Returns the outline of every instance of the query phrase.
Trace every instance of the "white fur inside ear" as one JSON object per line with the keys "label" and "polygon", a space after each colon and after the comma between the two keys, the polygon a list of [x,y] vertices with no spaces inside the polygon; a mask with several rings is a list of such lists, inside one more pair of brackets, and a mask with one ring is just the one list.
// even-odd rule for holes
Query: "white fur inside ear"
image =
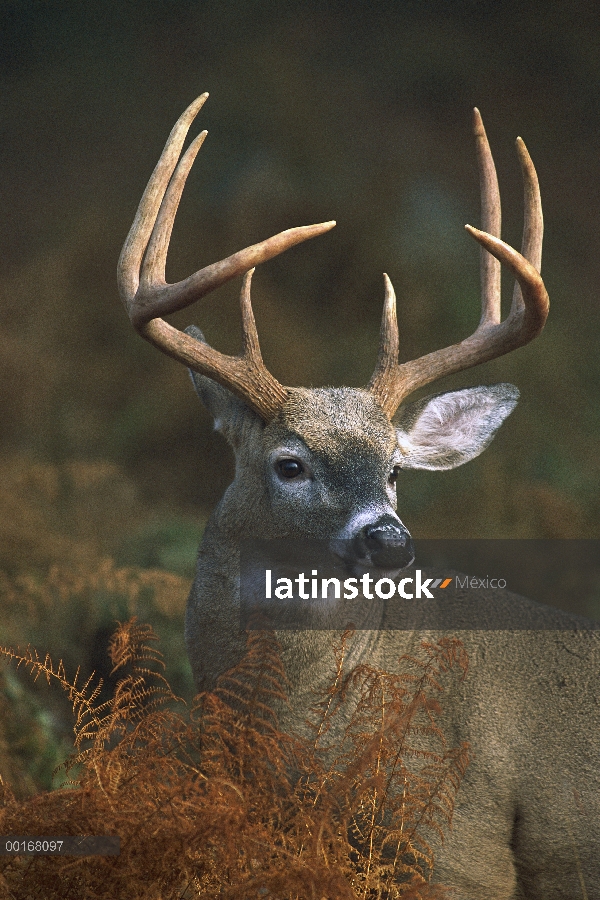
{"label": "white fur inside ear", "polygon": [[487,385],[435,395],[410,404],[399,413],[397,424],[398,447],[403,456],[401,468],[438,470],[451,469],[463,464],[478,456],[490,443],[499,427],[516,405],[519,395],[518,389],[510,384]]}

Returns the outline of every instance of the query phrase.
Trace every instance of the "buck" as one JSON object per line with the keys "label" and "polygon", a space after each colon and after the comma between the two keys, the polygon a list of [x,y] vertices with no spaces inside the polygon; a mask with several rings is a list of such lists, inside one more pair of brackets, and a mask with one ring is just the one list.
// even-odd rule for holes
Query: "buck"
{"label": "buck", "polygon": [[[188,602],[185,627],[187,650],[198,687],[211,688],[219,674],[240,660],[246,643],[239,616],[239,549],[244,539],[309,538],[343,543],[348,570],[395,574],[413,559],[411,536],[397,514],[396,479],[404,469],[445,470],[464,464],[482,452],[517,403],[518,389],[506,383],[447,392],[406,404],[406,397],[434,380],[508,353],[534,339],[544,327],[549,300],[540,273],[543,223],[537,176],[523,141],[517,140],[525,193],[525,220],[521,253],[500,240],[500,200],[494,164],[479,113],[475,110],[475,131],[482,197],[482,230],[465,226],[482,247],[482,313],[476,332],[461,342],[400,365],[394,291],[387,275],[379,352],[373,376],[366,388],[286,389],[268,372],[262,360],[250,299],[253,267],[303,241],[330,231],[335,221],[288,230],[205,267],[176,285],[165,282],[165,263],[173,222],[187,175],[207,132],[199,134],[179,159],[188,129],[207,98],[206,93],[193,102],[176,123],[143,196],[118,265],[119,290],[134,327],[141,336],[190,369],[197,393],[235,453],[235,476],[208,523],[198,555],[197,574]],[[443,847],[436,847],[436,880],[454,886],[460,898],[551,900],[600,897],[600,694],[598,680],[598,634],[583,621],[500,590],[480,593],[489,608],[505,610],[511,630],[461,630],[472,665],[467,680],[448,700],[447,730],[451,739],[469,741],[475,754],[457,797],[453,826]],[[210,347],[195,326],[182,333],[161,318],[183,308],[236,276],[244,275],[241,296],[243,352],[229,357]],[[301,730],[316,689],[328,682],[333,666],[331,631],[289,631],[279,633],[292,693],[284,724]],[[364,661],[394,671],[402,654],[415,652],[422,638],[441,636],[388,629],[382,625],[357,631],[348,665]],[[502,322],[500,304],[500,264],[517,279],[511,310]]]}

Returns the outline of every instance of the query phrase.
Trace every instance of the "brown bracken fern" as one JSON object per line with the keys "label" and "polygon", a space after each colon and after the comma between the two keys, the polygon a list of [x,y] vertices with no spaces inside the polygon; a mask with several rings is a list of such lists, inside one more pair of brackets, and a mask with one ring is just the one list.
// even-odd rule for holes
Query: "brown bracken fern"
{"label": "brown bracken fern", "polygon": [[[282,733],[276,711],[286,702],[287,684],[277,641],[270,632],[250,631],[244,660],[220,678],[214,692],[199,694],[190,710],[169,690],[152,629],[133,620],[119,625],[109,645],[111,661],[120,678],[110,700],[100,702],[100,683],[67,678],[64,667],[30,649],[0,648],[0,653],[38,677],[59,683],[71,700],[75,717],[74,752],[64,765],[71,779],[59,790],[18,801],[7,784],[0,783],[0,833],[7,835],[119,835],[121,850],[117,857],[0,856],[0,896],[24,900],[29,896],[65,900],[170,898],[278,898],[282,900],[356,900],[362,898],[421,900],[445,896],[444,888],[431,883],[434,859],[427,832],[442,833],[451,820],[455,795],[468,762],[468,746],[447,749],[438,721],[443,678],[455,671],[465,675],[468,662],[460,641],[447,639],[423,644],[424,660],[404,659],[410,671],[393,675],[364,664],[347,673],[343,666],[351,633],[345,633],[335,651],[335,675],[327,692],[316,700],[311,720],[312,740]],[[351,703],[354,711],[349,724],[336,728],[341,706]]]}

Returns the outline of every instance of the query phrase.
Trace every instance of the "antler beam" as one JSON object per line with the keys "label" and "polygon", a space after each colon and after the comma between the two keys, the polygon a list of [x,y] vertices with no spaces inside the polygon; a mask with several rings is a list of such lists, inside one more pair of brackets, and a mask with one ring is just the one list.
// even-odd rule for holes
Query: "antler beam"
{"label": "antler beam", "polygon": [[[482,246],[481,280],[482,284],[482,312],[478,328],[470,337],[459,343],[402,364],[398,363],[398,331],[395,294],[389,278],[385,274],[385,297],[378,360],[367,389],[377,398],[387,415],[392,418],[402,401],[415,390],[437,379],[498,357],[529,342],[541,332],[548,314],[549,299],[540,274],[543,221],[539,186],[536,171],[523,141],[518,137],[516,144],[524,181],[525,205],[524,225],[521,254],[500,239],[501,210],[498,185],[495,167],[479,111],[474,109],[474,126],[480,175],[483,232],[467,224],[466,229]],[[500,263],[511,269],[516,281],[511,310],[505,321],[501,322]]]}
{"label": "antler beam", "polygon": [[[120,257],[118,267],[119,292],[134,327],[144,338],[167,354],[190,368],[215,380],[240,397],[266,421],[271,421],[286,401],[287,391],[267,370],[262,360],[250,298],[251,275],[255,266],[276,256],[300,242],[325,233],[335,226],[335,221],[290,229],[205,267],[177,284],[167,284],[165,280],[166,258],[174,220],[189,171],[206,136],[206,130],[197,136],[180,159],[181,150],[190,126],[208,97],[205,92],[186,109],[173,128],[157,165],[148,183]],[[243,340],[243,353],[236,357],[225,355],[171,326],[160,317],[184,308],[236,276],[245,274],[241,297]]]}

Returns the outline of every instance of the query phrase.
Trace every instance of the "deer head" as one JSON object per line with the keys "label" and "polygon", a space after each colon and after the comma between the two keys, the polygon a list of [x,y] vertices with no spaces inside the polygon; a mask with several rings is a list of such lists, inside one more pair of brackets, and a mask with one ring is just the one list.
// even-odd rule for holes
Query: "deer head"
{"label": "deer head", "polygon": [[[473,113],[480,173],[483,230],[465,226],[481,246],[482,313],[477,330],[462,342],[400,364],[395,293],[387,274],[379,353],[373,376],[365,389],[339,388],[315,389],[284,388],[263,364],[251,305],[250,288],[254,267],[300,242],[331,230],[335,221],[287,230],[204,268],[177,284],[165,283],[165,263],[173,223],[185,181],[206,133],[202,131],[179,160],[188,129],[208,96],[204,94],[191,104],[175,125],[144,194],[118,264],[119,291],[136,331],[158,348],[190,368],[197,392],[236,453],[236,476],[213,517],[211,528],[225,541],[249,535],[266,538],[295,535],[331,539],[349,564],[397,571],[414,558],[410,535],[396,513],[396,479],[400,469],[451,469],[481,454],[517,401],[518,391],[513,385],[499,384],[443,393],[401,406],[411,393],[441,377],[498,357],[532,340],[543,328],[548,312],[548,298],[540,273],[543,224],[537,175],[523,141],[516,139],[525,187],[525,221],[521,253],[500,240],[500,201],[496,172],[479,111]],[[195,326],[182,333],[165,322],[162,316],[185,307],[238,275],[244,275],[241,296],[243,351],[238,357],[227,356],[210,347]],[[500,295],[501,262],[515,275],[516,283],[510,314],[501,322]]]}

